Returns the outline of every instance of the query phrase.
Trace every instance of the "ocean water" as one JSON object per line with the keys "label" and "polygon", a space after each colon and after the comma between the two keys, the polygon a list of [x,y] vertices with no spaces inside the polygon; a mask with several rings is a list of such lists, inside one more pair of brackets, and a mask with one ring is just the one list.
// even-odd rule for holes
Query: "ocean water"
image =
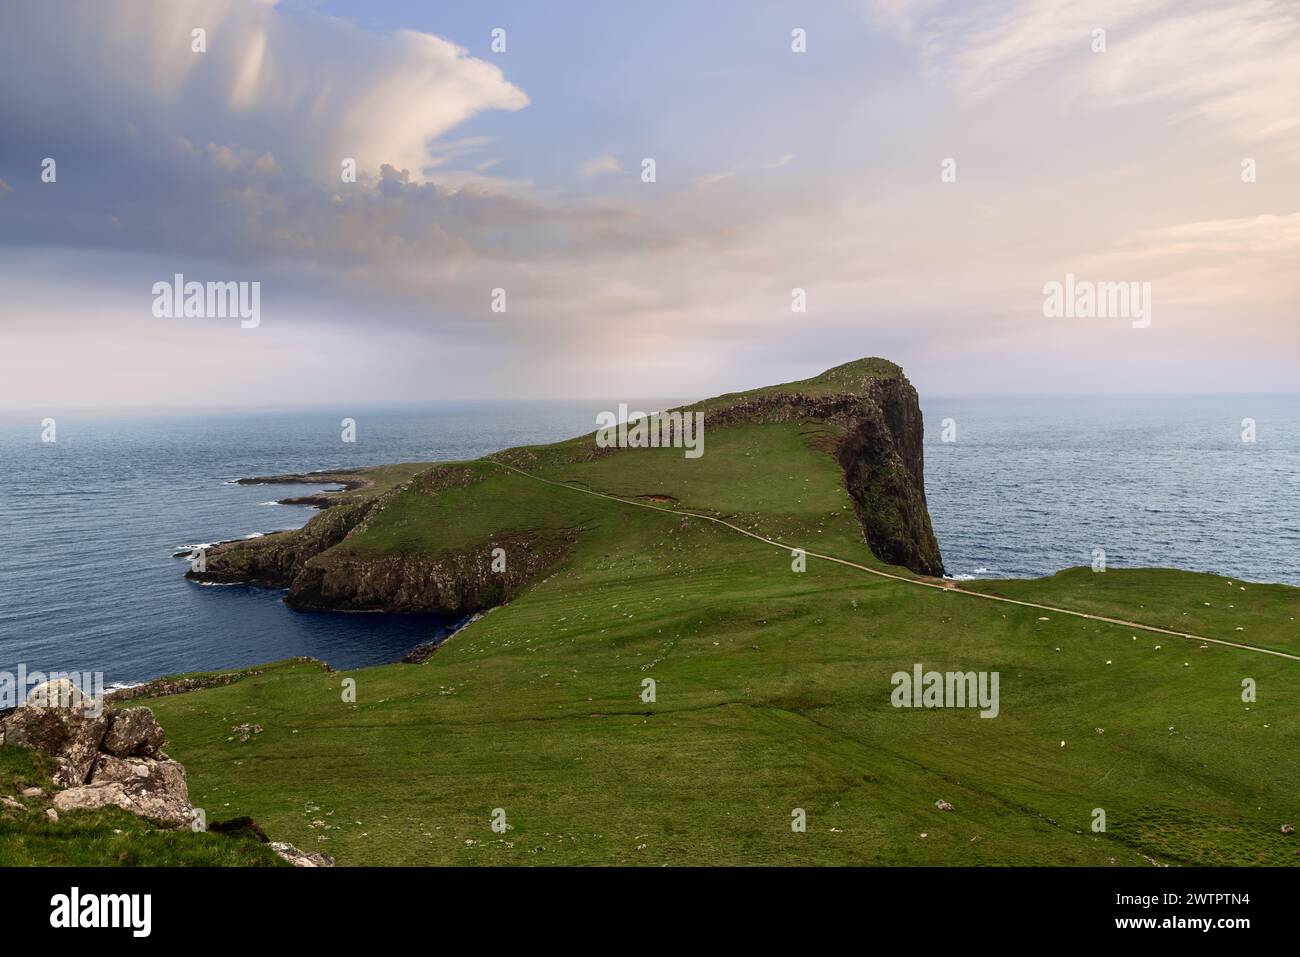
{"label": "ocean water", "polygon": [[[1142,396],[1091,398],[996,398],[924,399],[927,500],[948,576],[960,578],[1036,577],[1068,567],[1092,565],[1094,549],[1103,549],[1107,567],[1169,567],[1214,572],[1253,581],[1300,585],[1300,395],[1280,396]],[[1244,419],[1254,420],[1255,442],[1242,441]],[[943,442],[943,423],[951,419],[956,441]]]}
{"label": "ocean water", "polygon": [[274,501],[336,485],[243,486],[232,482],[245,477],[394,462],[475,458],[504,447],[562,439],[591,429],[597,409],[584,402],[447,404],[345,413],[358,421],[355,444],[341,441],[341,414],[317,411],[140,416],[56,415],[56,442],[41,443],[39,418],[0,420],[0,457],[6,480],[0,492],[0,670],[14,671],[20,661],[30,670],[102,671],[107,684],[135,682],[167,674],[242,666],[308,654],[342,669],[395,661],[417,644],[442,637],[454,623],[444,617],[296,612],[283,604],[283,592],[242,586],[199,586],[182,578],[188,562],[171,556],[182,547],[302,526],[317,512],[309,507],[277,505]]}
{"label": "ocean water", "polygon": [[[0,419],[0,669],[103,671],[108,684],[138,681],[167,674],[247,665],[308,654],[342,669],[394,661],[416,644],[443,636],[452,623],[440,617],[295,612],[284,605],[280,591],[233,586],[205,587],[184,581],[185,561],[171,557],[181,547],[300,526],[315,513],[306,507],[276,505],[273,501],[325,486],[241,486],[230,483],[241,477],[392,462],[471,458],[514,445],[558,440],[592,429],[595,415],[610,402],[444,404],[349,413],[359,424],[356,444],[340,442],[340,413],[293,411],[204,415],[62,415],[57,417],[57,442],[43,444],[38,417]],[[1093,548],[1104,548],[1110,567],[1166,565],[1300,585],[1300,397],[1080,399],[926,399],[927,498],[948,571],[957,577],[1031,577],[1090,562]],[[1241,419],[1256,420],[1257,442],[1241,442]],[[943,442],[943,419],[955,420],[956,442]]]}

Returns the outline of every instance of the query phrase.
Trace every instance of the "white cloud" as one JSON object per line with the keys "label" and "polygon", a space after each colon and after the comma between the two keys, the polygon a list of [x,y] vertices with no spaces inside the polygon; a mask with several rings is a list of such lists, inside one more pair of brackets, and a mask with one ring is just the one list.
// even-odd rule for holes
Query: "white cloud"
{"label": "white cloud", "polygon": [[735,170],[723,170],[702,175],[695,178],[693,182],[696,187],[701,188],[707,188],[732,178],[735,174]]}
{"label": "white cloud", "polygon": [[617,173],[622,171],[622,167],[617,158],[610,154],[605,154],[586,161],[580,166],[580,174],[584,177],[592,177]]}
{"label": "white cloud", "polygon": [[[436,160],[429,143],[484,110],[519,110],[529,103],[525,93],[506,80],[499,66],[472,57],[454,43],[429,34],[404,29],[388,36],[371,33],[331,17],[282,14],[275,5],[254,0],[100,0],[77,4],[63,16],[53,16],[46,4],[7,4],[0,13],[0,57],[6,72],[23,77],[23,83],[5,83],[0,98],[4,113],[32,124],[50,110],[64,114],[67,126],[92,137],[112,123],[118,136],[125,104],[137,129],[162,127],[193,142],[213,142],[274,153],[281,165],[336,178],[343,157],[356,158],[359,169],[375,173],[383,162],[410,170],[417,181]],[[191,29],[207,29],[207,53],[191,51]]]}
{"label": "white cloud", "polygon": [[[1268,0],[1248,0],[1227,4],[1210,0],[1091,0],[1026,0],[947,3],[877,0],[869,6],[875,17],[918,48],[926,74],[975,99],[1054,91],[1076,109],[1088,112],[1159,105],[1167,122],[1204,122],[1251,141],[1289,139],[1283,146],[1291,156],[1300,151],[1300,86],[1295,81],[1295,64],[1300,61],[1300,10]],[[1092,52],[1093,30],[1106,31],[1106,52]]]}

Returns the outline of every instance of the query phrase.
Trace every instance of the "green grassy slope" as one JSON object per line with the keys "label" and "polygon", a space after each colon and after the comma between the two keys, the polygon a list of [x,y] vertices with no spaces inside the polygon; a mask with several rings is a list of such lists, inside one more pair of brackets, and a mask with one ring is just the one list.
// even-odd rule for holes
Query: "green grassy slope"
{"label": "green grassy slope", "polygon": [[[816,424],[744,425],[709,433],[704,458],[686,461],[680,450],[629,450],[587,461],[537,455],[538,475],[623,496],[656,496],[668,511],[641,508],[549,485],[483,462],[484,481],[429,496],[406,492],[345,545],[354,550],[435,552],[479,545],[515,530],[576,532],[574,549],[549,575],[451,640],[423,665],[392,665],[339,675],[305,662],[284,663],[224,687],[147,701],[167,727],[171,753],[189,769],[192,797],[211,817],[252,815],[274,838],[335,855],[341,864],[1147,864],[1295,864],[1298,842],[1278,829],[1300,816],[1294,782],[1300,772],[1300,663],[892,581],[815,559],[795,574],[788,552],[672,510],[707,512],[766,535],[882,569],[864,544],[834,461],[821,450]],[[1171,572],[1111,570],[1104,575],[1073,572],[1034,582],[981,584],[1009,595],[1277,648],[1294,648],[1300,590]],[[890,706],[890,676],[918,662],[933,670],[999,671],[1002,714],[983,720],[972,710],[900,710]],[[246,742],[230,741],[230,727],[248,721],[266,729]],[[807,834],[790,831],[793,808],[807,810]],[[489,815],[504,807],[510,830],[494,834]],[[1240,700],[1246,676],[1259,685],[1256,704]],[[1091,832],[1093,808],[1106,810],[1108,830]],[[639,699],[646,677],[658,683],[655,703]],[[356,680],[356,703],[342,700],[343,679]]]}

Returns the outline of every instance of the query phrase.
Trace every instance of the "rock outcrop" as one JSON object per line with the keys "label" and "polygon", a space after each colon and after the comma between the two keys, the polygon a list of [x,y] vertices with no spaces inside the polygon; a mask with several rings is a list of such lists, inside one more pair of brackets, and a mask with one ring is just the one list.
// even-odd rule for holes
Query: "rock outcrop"
{"label": "rock outcrop", "polygon": [[319,852],[305,852],[286,842],[273,842],[269,845],[273,851],[283,859],[296,867],[310,868],[335,866],[334,858]]}
{"label": "rock outcrop", "polygon": [[193,568],[185,575],[188,579],[211,584],[242,583],[265,587],[287,588],[309,560],[341,542],[388,499],[390,493],[374,499],[336,505],[322,512],[301,529],[271,533],[258,538],[221,543],[206,550],[201,571]]}
{"label": "rock outcrop", "polygon": [[52,797],[57,812],[113,806],[177,826],[190,825],[195,812],[189,801],[184,768],[164,754],[165,733],[149,708],[95,707],[95,702],[82,698],[71,705],[48,704],[56,698],[45,685],[37,687],[22,706],[0,718],[0,744],[34,748],[54,756],[59,763],[53,778],[62,789]]}
{"label": "rock outcrop", "polygon": [[55,781],[65,788],[84,784],[89,777],[110,722],[108,712],[95,716],[78,707],[50,707],[28,703],[13,711],[0,722],[0,743],[39,750],[59,758],[59,766],[55,774]]}
{"label": "rock outcrop", "polygon": [[195,813],[189,801],[184,767],[178,763],[165,757],[141,757],[124,759],[105,754],[98,757],[88,782],[84,785],[63,790],[53,796],[54,807],[60,812],[115,806],[136,814],[180,826],[190,826]]}
{"label": "rock outcrop", "polygon": [[459,551],[428,558],[410,555],[392,555],[380,557],[333,552],[308,560],[290,583],[286,601],[296,608],[457,615],[471,614],[506,601],[543,570],[567,553],[573,537],[533,538],[520,536],[494,538],[490,545],[503,548],[511,558],[504,571],[492,572],[491,550],[487,547]]}
{"label": "rock outcrop", "polygon": [[[395,613],[430,613],[457,616],[472,614],[506,601],[541,572],[564,556],[575,541],[572,534],[498,536],[481,548],[463,549],[430,556],[401,553],[378,556],[347,549],[348,536],[365,531],[370,521],[398,495],[408,492],[432,495],[483,480],[479,469],[440,465],[375,498],[332,505],[301,529],[216,545],[207,552],[204,571],[190,570],[185,577],[205,583],[241,583],[287,589],[286,603],[302,610],[384,611]],[[509,557],[505,570],[492,571],[492,548],[503,548]]]}

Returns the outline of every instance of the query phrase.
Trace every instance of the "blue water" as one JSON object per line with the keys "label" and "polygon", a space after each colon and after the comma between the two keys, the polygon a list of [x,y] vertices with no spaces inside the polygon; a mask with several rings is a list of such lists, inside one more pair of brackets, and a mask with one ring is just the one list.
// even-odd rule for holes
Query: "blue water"
{"label": "blue water", "polygon": [[[475,458],[504,447],[569,437],[594,427],[593,403],[477,403],[335,414],[320,411],[172,416],[56,415],[56,443],[41,443],[39,417],[0,420],[0,459],[5,471],[0,495],[0,670],[14,670],[21,661],[31,670],[102,671],[108,684],[133,682],[167,674],[241,666],[306,654],[346,669],[396,660],[417,644],[440,638],[453,623],[441,617],[296,612],[283,604],[283,591],[238,586],[199,586],[182,578],[188,563],[171,556],[182,547],[300,526],[317,513],[308,507],[277,505],[273,501],[332,486],[243,486],[229,483],[243,477],[394,462]],[[345,414],[357,420],[356,443],[343,443],[339,424]]]}
{"label": "blue water", "polygon": [[[973,398],[924,400],[927,499],[948,575],[961,578],[1033,577],[1093,562],[1093,549],[1104,549],[1107,567],[1172,567],[1223,574],[1248,580],[1300,585],[1300,395],[1281,396],[1143,396],[1092,398]],[[956,442],[943,442],[942,422],[950,417],[956,424]],[[1242,442],[1242,419],[1255,420],[1255,443]]]}
{"label": "blue water", "polygon": [[[280,591],[239,587],[200,587],[184,580],[185,562],[171,557],[180,547],[299,526],[315,513],[305,507],[270,504],[318,487],[230,485],[239,477],[392,462],[472,458],[513,445],[557,440],[592,429],[595,415],[610,402],[445,404],[393,410],[141,416],[57,415],[57,443],[41,443],[39,416],[0,420],[0,669],[104,671],[108,683],[137,681],[172,673],[242,666],[305,654],[345,669],[395,660],[416,644],[443,636],[450,622],[434,616],[303,613],[285,607]],[[1300,398],[1293,397],[1078,399],[938,399],[925,401],[928,501],[949,574],[978,577],[1033,576],[1092,561],[1092,548],[1103,547],[1111,567],[1161,565],[1220,572],[1245,579],[1300,584]],[[358,421],[357,443],[341,442],[339,422],[345,413]],[[1257,421],[1258,443],[1242,444],[1240,421],[1248,415]],[[956,420],[956,443],[941,441],[942,419]]]}

